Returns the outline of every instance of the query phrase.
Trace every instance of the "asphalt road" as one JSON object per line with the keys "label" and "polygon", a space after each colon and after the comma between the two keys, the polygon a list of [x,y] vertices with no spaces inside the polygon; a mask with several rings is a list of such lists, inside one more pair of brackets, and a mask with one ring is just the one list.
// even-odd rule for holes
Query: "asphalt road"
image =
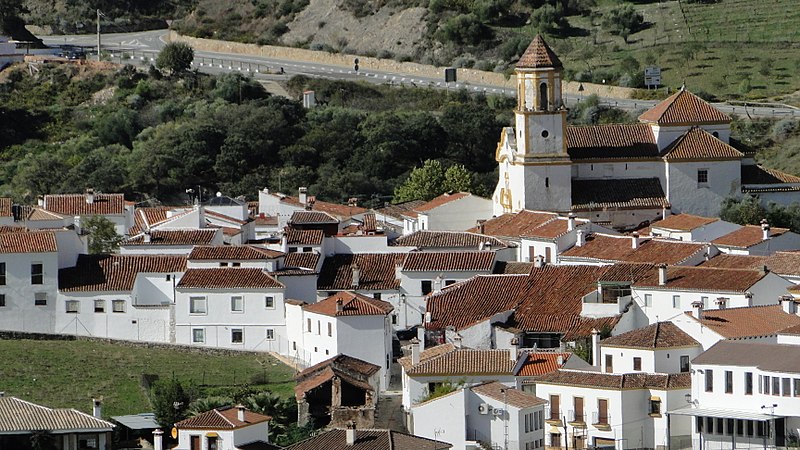
{"label": "asphalt road", "polygon": [[[260,79],[285,79],[298,74],[331,79],[358,80],[379,84],[385,84],[448,89],[460,89],[465,88],[472,91],[481,91],[491,94],[515,95],[515,91],[498,86],[457,83],[444,84],[443,77],[436,79],[407,74],[373,70],[362,65],[357,73],[352,67],[325,65],[294,60],[284,60],[244,55],[207,52],[198,51],[195,55],[194,66],[204,72],[217,73],[232,71],[242,71]],[[114,59],[133,61],[142,62],[152,58],[165,44],[161,38],[167,33],[163,30],[102,35],[102,48],[111,53]],[[727,113],[757,117],[800,117],[800,110],[783,105],[749,106],[714,103],[715,107]],[[96,35],[69,35],[67,36],[47,36],[43,38],[45,43],[52,46],[67,44],[96,48]],[[656,105],[655,101],[635,100],[603,97],[601,103],[630,111],[644,110]],[[568,107],[580,101],[582,96],[566,94],[564,99]],[[279,74],[281,67],[285,73]]]}

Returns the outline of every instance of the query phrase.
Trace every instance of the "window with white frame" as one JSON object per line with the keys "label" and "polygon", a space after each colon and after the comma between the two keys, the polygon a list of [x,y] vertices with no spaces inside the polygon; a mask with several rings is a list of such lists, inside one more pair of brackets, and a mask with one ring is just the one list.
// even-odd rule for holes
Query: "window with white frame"
{"label": "window with white frame", "polygon": [[274,309],[275,307],[275,300],[274,296],[266,296],[265,299],[265,308],[270,309]]}
{"label": "window with white frame", "polygon": [[117,313],[124,313],[125,311],[125,307],[126,303],[125,300],[113,300],[112,303],[112,312]]}
{"label": "window with white frame", "polygon": [[79,302],[76,300],[66,300],[66,313],[77,314],[79,311]]}
{"label": "window with white frame", "polygon": [[205,330],[202,328],[196,328],[192,329],[192,342],[195,343],[204,343],[205,341]]}
{"label": "window with white frame", "polygon": [[235,344],[239,344],[243,343],[243,329],[239,328],[235,328],[231,329],[231,343]]}
{"label": "window with white frame", "polygon": [[47,304],[47,293],[43,292],[38,292],[34,294],[34,302],[35,306],[46,306]]}
{"label": "window with white frame", "polygon": [[104,313],[105,311],[105,300],[101,299],[97,300],[94,300],[94,312],[97,313]]}
{"label": "window with white frame", "polygon": [[190,314],[206,314],[207,310],[206,297],[190,297],[189,302],[189,310]]}
{"label": "window with white frame", "polygon": [[644,297],[644,306],[647,307],[651,307],[652,305],[652,294],[645,294]]}
{"label": "window with white frame", "polygon": [[274,340],[275,336],[274,335],[274,329],[269,328],[267,329],[266,330],[266,340]]}
{"label": "window with white frame", "polygon": [[242,296],[232,296],[231,299],[231,311],[234,312],[243,312],[244,305],[243,298]]}
{"label": "window with white frame", "polygon": [[680,309],[681,305],[681,300],[680,295],[673,295],[672,300],[673,308],[676,309]]}

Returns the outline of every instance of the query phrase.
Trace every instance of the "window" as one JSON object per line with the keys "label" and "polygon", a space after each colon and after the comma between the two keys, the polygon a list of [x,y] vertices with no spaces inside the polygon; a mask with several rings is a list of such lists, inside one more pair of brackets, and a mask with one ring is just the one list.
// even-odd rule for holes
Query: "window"
{"label": "window", "polygon": [[231,329],[231,343],[235,344],[239,344],[243,343],[243,329],[239,328],[235,328]]}
{"label": "window", "polygon": [[[266,340],[274,340],[274,329],[268,328],[270,329],[266,329]],[[296,346],[296,343],[295,344]]]}
{"label": "window", "polygon": [[672,300],[672,305],[674,309],[680,309],[681,305],[680,299],[680,295],[673,295]]}
{"label": "window", "polygon": [[105,311],[105,300],[94,300],[94,312],[97,313],[104,313]]}
{"label": "window", "polygon": [[6,263],[1,261],[0,266],[0,285],[6,285]]}
{"label": "window", "polygon": [[644,297],[644,306],[647,307],[651,307],[652,305],[652,294],[645,294]]}
{"label": "window", "polygon": [[398,322],[398,318],[397,314],[392,314],[391,317],[391,321],[392,325],[396,325]]}
{"label": "window", "polygon": [[31,263],[31,284],[35,285],[39,285],[43,284],[43,263]]}
{"label": "window", "polygon": [[[795,378],[793,382],[794,387],[793,391],[793,395],[796,397],[800,397],[800,379],[796,378]],[[0,302],[3,302],[0,306],[4,305],[4,299],[4,295],[3,298],[0,298]]]}
{"label": "window", "polygon": [[310,317],[308,320],[307,318],[307,332],[310,333],[311,333],[311,331],[312,323]]}
{"label": "window", "polygon": [[47,293],[37,292],[39,293],[35,293],[35,298],[34,300],[35,306],[46,306],[47,304]]}
{"label": "window", "polygon": [[785,396],[791,396],[791,379],[789,378],[782,378],[782,395]]}
{"label": "window", "polygon": [[712,417],[706,417],[706,433],[710,434],[714,434],[714,418]]}
{"label": "window", "polygon": [[112,312],[117,313],[124,313],[125,311],[125,300],[113,300],[112,303]]}
{"label": "window", "polygon": [[303,252],[308,253],[313,251],[312,247],[303,247]]}
{"label": "window", "polygon": [[274,296],[266,296],[265,299],[265,308],[270,309],[274,309],[275,307],[275,301]]}
{"label": "window", "polygon": [[66,313],[68,313],[75,314],[79,312],[79,302],[76,300],[66,300]]}
{"label": "window", "polygon": [[746,372],[745,375],[745,395],[752,395],[753,393],[753,376],[752,372]]}
{"label": "window", "polygon": [[649,414],[652,415],[660,415],[661,413],[661,402],[660,398],[656,397],[651,397],[649,403]]}
{"label": "window", "polygon": [[608,424],[608,399],[598,399],[598,415],[596,423],[599,424]]}
{"label": "window", "polygon": [[330,338],[332,335],[332,323],[328,322],[327,325],[327,333]]}
{"label": "window", "polygon": [[713,392],[713,370],[709,369],[705,369],[705,391],[708,392]]}
{"label": "window", "polygon": [[780,378],[778,377],[772,377],[772,395],[775,396],[779,396],[781,395],[780,390]]}
{"label": "window", "polygon": [[376,293],[378,292],[374,293],[373,294],[373,298],[377,300],[381,300],[381,293]]}
{"label": "window", "polygon": [[770,393],[770,385],[771,387],[770,381],[770,377],[768,376],[764,376],[763,379],[763,393],[769,395]]}
{"label": "window", "polygon": [[550,416],[549,420],[560,420],[560,396],[556,395],[550,395]]}
{"label": "window", "polygon": [[549,177],[546,177],[545,180],[545,187],[548,188],[549,188]]}
{"label": "window", "polygon": [[190,297],[189,302],[190,314],[207,314],[206,301],[206,297]]}
{"label": "window", "polygon": [[605,372],[608,373],[613,373],[613,356],[609,354],[605,354]]}
{"label": "window", "polygon": [[739,436],[743,436],[744,434],[744,420],[738,419],[736,421],[736,435]]}
{"label": "window", "polygon": [[318,320],[317,323],[317,329],[316,333],[317,335],[321,335],[321,321]]}
{"label": "window", "polygon": [[446,280],[445,282],[445,286],[449,286],[455,284],[456,282],[456,280]]}
{"label": "window", "polygon": [[5,307],[6,305],[5,294],[0,294],[0,307]]}
{"label": "window", "polygon": [[207,437],[207,447],[206,445],[207,450],[218,450],[218,438],[216,437],[209,437],[211,436]]}
{"label": "window", "polygon": [[733,372],[731,371],[725,371],[725,393],[729,394],[733,393]]}
{"label": "window", "polygon": [[231,267],[241,267],[241,263],[239,262],[232,262],[231,265]]}
{"label": "window", "polygon": [[637,371],[641,371],[641,358],[639,357],[634,357],[633,360],[633,369]]}
{"label": "window", "polygon": [[689,372],[690,368],[689,357],[688,355],[684,355],[680,356],[680,372],[683,373]]}
{"label": "window", "polygon": [[205,330],[201,328],[197,328],[192,330],[192,342],[195,343],[203,343],[205,340]]}
{"label": "window", "polygon": [[243,312],[243,308],[244,306],[243,301],[243,297],[241,296],[232,296],[231,299],[231,311],[234,312]]}
{"label": "window", "polygon": [[432,281],[427,280],[421,282],[421,287],[422,295],[426,295],[432,292]]}
{"label": "window", "polygon": [[220,262],[219,265],[221,267],[228,267],[228,263],[226,262]]}
{"label": "window", "polygon": [[574,397],[574,418],[573,418],[575,422],[585,422],[584,413],[584,399],[581,397]]}
{"label": "window", "polygon": [[697,178],[698,186],[702,186],[707,185],[708,181],[708,169],[698,169],[697,172]]}

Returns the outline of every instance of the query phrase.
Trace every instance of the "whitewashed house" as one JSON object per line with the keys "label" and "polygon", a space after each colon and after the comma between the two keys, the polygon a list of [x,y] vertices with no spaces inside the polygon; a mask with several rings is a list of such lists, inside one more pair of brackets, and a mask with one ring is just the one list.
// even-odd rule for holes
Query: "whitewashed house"
{"label": "whitewashed house", "polygon": [[473,226],[479,220],[484,220],[492,217],[492,200],[476,196],[467,192],[458,192],[456,193],[445,193],[431,200],[404,213],[404,235],[421,230],[444,230],[461,231]]}
{"label": "whitewashed house", "polygon": [[125,203],[123,194],[108,194],[96,193],[90,188],[83,194],[65,194],[45,195],[39,206],[45,210],[67,218],[73,224],[80,230],[82,221],[94,216],[102,216],[113,223],[118,234],[122,236],[127,235],[127,231],[133,224],[133,207]]}
{"label": "whitewashed house", "polygon": [[[248,448],[268,449],[269,450],[279,448],[269,444],[269,425],[270,417],[247,410],[243,405],[216,408],[174,424],[178,434],[178,445],[172,449],[179,450],[238,450]],[[155,434],[156,441],[155,450],[163,450],[161,430],[157,430]]]}
{"label": "whitewashed house", "polygon": [[411,410],[413,419],[413,433],[418,436],[450,442],[454,448],[474,450],[483,448],[482,443],[488,444],[493,448],[502,448],[510,450],[533,450],[544,449],[545,424],[544,419],[546,401],[533,395],[496,382],[489,382],[475,386],[458,389],[451,393],[413,406]]}
{"label": "whitewashed house", "polygon": [[380,367],[379,378],[382,391],[388,388],[390,377],[390,367],[392,356],[392,328],[389,317],[393,309],[390,303],[352,292],[338,292],[331,296],[313,304],[303,304],[299,302],[288,302],[286,317],[290,347],[286,354],[294,358],[304,366],[311,366],[326,360],[341,353],[362,360]]}
{"label": "whitewashed house", "polygon": [[558,263],[564,265],[606,265],[620,262],[637,263],[664,264],[687,266],[695,266],[719,253],[715,247],[704,243],[679,242],[667,239],[641,237],[636,231],[629,236],[611,235],[596,233],[590,235],[582,236],[582,230],[577,230],[579,237],[573,247],[560,254],[558,258]]}
{"label": "whitewashed house", "polygon": [[289,350],[287,338],[284,298],[284,286],[262,269],[225,267],[210,269],[188,269],[175,287],[175,342],[180,344],[253,351],[270,351],[287,354]]}
{"label": "whitewashed house", "polygon": [[761,225],[747,225],[713,240],[712,243],[723,253],[739,255],[771,255],[777,251],[800,250],[800,235],[783,228],[773,228],[763,219]]}
{"label": "whitewashed house", "polygon": [[257,268],[270,272],[278,270],[283,260],[284,253],[257,246],[245,245],[241,246],[219,245],[214,246],[200,245],[194,247],[186,258],[188,268],[222,268],[226,267]]}
{"label": "whitewashed house", "polygon": [[222,245],[224,241],[222,229],[218,228],[207,228],[203,229],[193,228],[176,229],[167,229],[145,230],[124,240],[120,243],[119,250],[121,254],[147,254],[152,255],[163,254],[188,255],[196,245]]}
{"label": "whitewashed house", "polygon": [[741,225],[736,224],[724,221],[718,218],[704,217],[683,213],[668,216],[662,220],[652,223],[650,227],[650,234],[654,237],[660,237],[689,242],[710,242],[720,237],[740,229]]}
{"label": "whitewashed house", "polygon": [[699,342],[671,322],[658,322],[648,326],[607,338],[599,342],[600,347],[600,357],[595,364],[605,373],[616,373],[620,374],[640,372],[647,373],[682,373],[689,372],[691,359],[703,352],[703,348]]}
{"label": "whitewashed house", "polygon": [[277,192],[271,192],[267,187],[258,192],[258,213],[268,217],[273,217],[277,219],[277,229],[282,230],[288,223],[293,214],[298,211],[321,211],[332,215],[342,222],[358,216],[367,212],[367,210],[356,205],[354,200],[347,205],[341,205],[317,200],[314,196],[308,195],[307,187],[299,187],[297,197]]}

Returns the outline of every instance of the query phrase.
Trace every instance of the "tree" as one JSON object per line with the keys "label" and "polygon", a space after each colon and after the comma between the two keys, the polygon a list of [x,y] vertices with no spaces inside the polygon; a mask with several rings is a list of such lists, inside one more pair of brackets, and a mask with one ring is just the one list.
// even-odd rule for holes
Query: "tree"
{"label": "tree", "polygon": [[107,254],[115,252],[118,248],[122,237],[117,234],[114,224],[108,219],[103,216],[95,215],[86,220],[83,225],[84,230],[89,234],[89,254]]}
{"label": "tree", "polygon": [[562,33],[567,29],[569,25],[564,16],[557,9],[557,8],[549,4],[546,4],[536,9],[535,9],[531,16],[531,22],[540,32],[558,35]]}
{"label": "tree", "polygon": [[454,165],[445,170],[440,162],[436,160],[426,160],[421,168],[415,168],[404,182],[395,189],[393,203],[400,203],[415,200],[430,200],[446,192],[477,192],[477,187],[473,179],[473,174],[462,165]]}
{"label": "tree", "polygon": [[723,220],[743,225],[750,224],[758,224],[762,219],[766,217],[766,210],[762,207],[758,198],[750,195],[746,195],[740,200],[733,198],[727,198],[723,201],[720,214],[720,218]]}
{"label": "tree", "polygon": [[192,47],[185,43],[179,42],[173,42],[165,45],[160,52],[156,60],[156,67],[162,71],[166,70],[171,74],[179,74],[188,70],[194,58],[194,51]]}
{"label": "tree", "polygon": [[603,28],[607,29],[610,33],[621,36],[626,44],[628,42],[628,37],[642,28],[644,24],[644,18],[642,14],[634,9],[633,4],[627,3],[610,10],[604,16],[602,23]]}
{"label": "tree", "polygon": [[172,428],[174,424],[186,418],[188,408],[191,402],[191,397],[178,380],[172,379],[170,380],[160,380],[155,382],[151,390],[150,399],[157,421],[162,429],[168,430]]}

